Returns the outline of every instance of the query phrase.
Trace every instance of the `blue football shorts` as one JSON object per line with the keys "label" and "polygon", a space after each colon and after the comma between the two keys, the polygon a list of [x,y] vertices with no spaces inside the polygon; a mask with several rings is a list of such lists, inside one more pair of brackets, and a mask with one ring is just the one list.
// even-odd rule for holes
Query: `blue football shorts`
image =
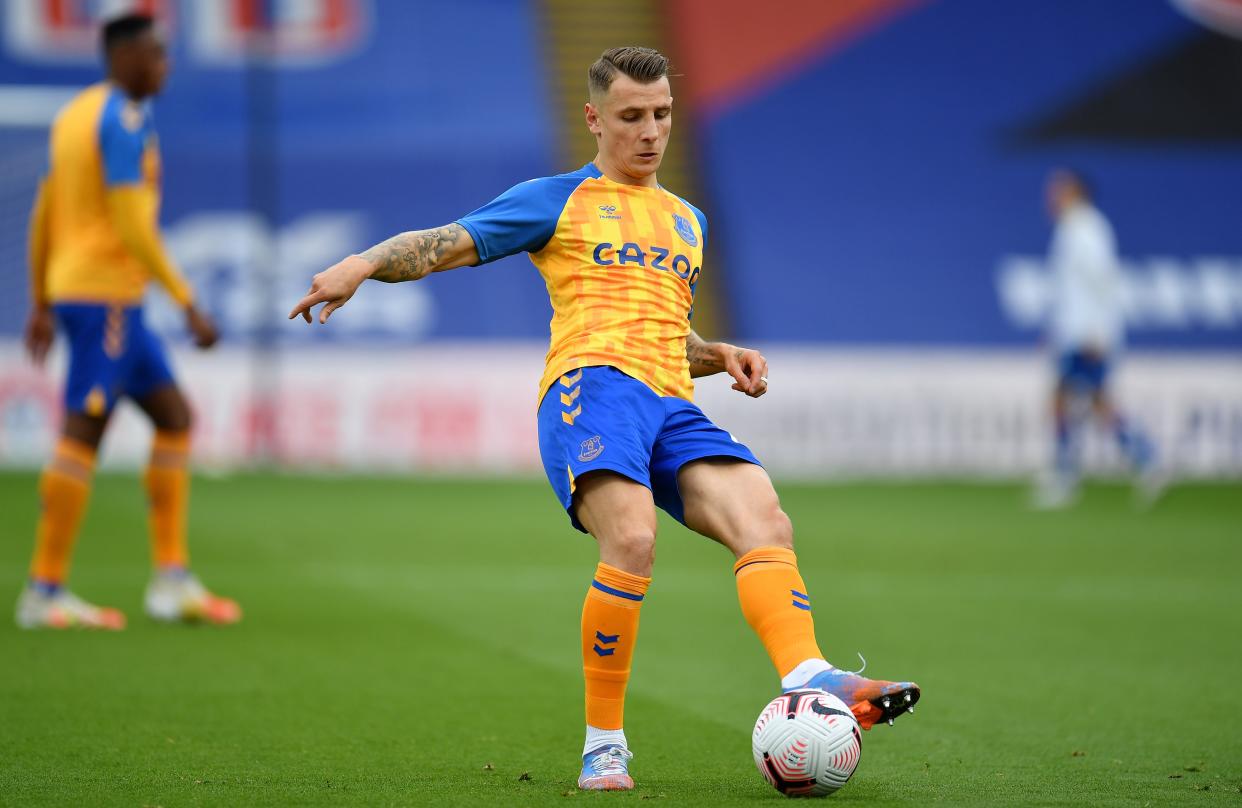
{"label": "blue football shorts", "polygon": [[69,365],[64,397],[65,411],[100,416],[109,413],[121,396],[140,398],[160,387],[175,383],[160,339],[145,326],[141,306],[125,306],[109,304],[64,303],[54,305],[55,316],[68,341]]}
{"label": "blue football shorts", "polygon": [[677,472],[688,462],[706,458],[730,458],[761,465],[749,448],[712,423],[695,404],[679,398],[659,396],[641,382],[610,366],[589,366],[560,377],[545,394],[538,411],[539,449],[548,479],[576,529],[586,532],[573,511],[574,480],[587,473],[604,470],[618,473],[651,489],[656,504],[684,525],[684,509],[677,483]]}
{"label": "blue football shorts", "polygon": [[1057,365],[1058,383],[1063,387],[1078,393],[1090,394],[1101,390],[1105,385],[1111,369],[1110,357],[1079,350],[1069,350],[1059,356]]}

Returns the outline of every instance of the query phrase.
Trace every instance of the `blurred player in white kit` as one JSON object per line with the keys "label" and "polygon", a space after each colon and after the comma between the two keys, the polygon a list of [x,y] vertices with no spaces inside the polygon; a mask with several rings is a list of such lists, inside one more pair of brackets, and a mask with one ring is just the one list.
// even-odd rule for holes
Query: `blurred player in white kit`
{"label": "blurred player in white kit", "polygon": [[1055,448],[1053,468],[1041,480],[1035,491],[1034,504],[1042,508],[1059,508],[1071,504],[1077,496],[1079,479],[1079,440],[1086,415],[1093,414],[1101,426],[1109,430],[1137,476],[1139,500],[1147,505],[1160,495],[1166,480],[1158,465],[1154,446],[1145,433],[1116,409],[1107,382],[1124,340],[1124,307],[1122,281],[1115,237],[1110,223],[1093,204],[1092,189],[1082,175],[1064,168],[1052,172],[1046,185],[1047,203],[1055,224],[1049,254],[1053,291],[1048,324],[1048,339],[1056,361],[1057,381],[1053,401]]}

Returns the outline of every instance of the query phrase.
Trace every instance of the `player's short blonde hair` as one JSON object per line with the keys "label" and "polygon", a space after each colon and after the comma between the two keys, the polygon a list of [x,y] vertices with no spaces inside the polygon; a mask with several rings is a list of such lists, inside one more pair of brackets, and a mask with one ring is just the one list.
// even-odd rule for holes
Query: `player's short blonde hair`
{"label": "player's short blonde hair", "polygon": [[650,83],[668,75],[669,66],[667,57],[654,49],[637,46],[626,46],[607,49],[588,69],[588,91],[593,97],[607,92],[618,73],[623,74],[640,83]]}

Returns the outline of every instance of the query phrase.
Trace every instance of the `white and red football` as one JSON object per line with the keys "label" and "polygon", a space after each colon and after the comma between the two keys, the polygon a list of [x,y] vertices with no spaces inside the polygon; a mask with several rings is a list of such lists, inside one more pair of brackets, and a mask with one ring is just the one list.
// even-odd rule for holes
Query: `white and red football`
{"label": "white and red football", "polygon": [[824,691],[808,689],[789,692],[777,697],[764,708],[755,724],[752,745],[756,766],[771,785],[786,796],[827,796],[846,784],[857,767],[861,754],[861,731],[857,721],[847,706],[838,698]]}

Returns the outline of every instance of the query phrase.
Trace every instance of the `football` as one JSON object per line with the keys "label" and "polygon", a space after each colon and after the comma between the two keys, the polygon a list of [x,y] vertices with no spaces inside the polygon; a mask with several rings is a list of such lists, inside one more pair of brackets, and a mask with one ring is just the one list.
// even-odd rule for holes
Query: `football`
{"label": "football", "polygon": [[782,794],[801,797],[830,795],[846,784],[858,765],[861,754],[861,734],[859,725],[847,705],[835,696],[820,690],[799,690],[780,695],[767,704],[756,721],[752,741],[755,764],[765,779]]}

